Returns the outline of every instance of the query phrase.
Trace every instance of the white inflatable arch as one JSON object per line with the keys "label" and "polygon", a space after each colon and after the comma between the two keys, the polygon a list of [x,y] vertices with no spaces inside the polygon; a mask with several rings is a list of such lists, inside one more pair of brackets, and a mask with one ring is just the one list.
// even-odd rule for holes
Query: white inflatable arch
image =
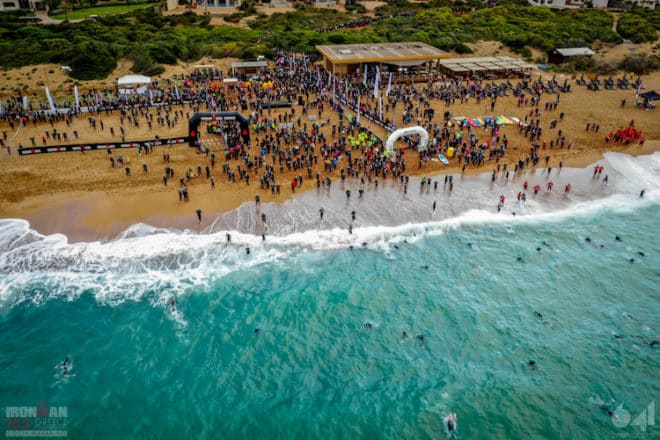
{"label": "white inflatable arch", "polygon": [[394,144],[396,140],[402,137],[415,134],[420,136],[420,140],[419,144],[418,151],[423,151],[427,150],[428,143],[429,137],[427,131],[423,127],[419,126],[412,126],[395,130],[388,138],[386,142],[385,149],[386,152],[390,152],[393,151]]}

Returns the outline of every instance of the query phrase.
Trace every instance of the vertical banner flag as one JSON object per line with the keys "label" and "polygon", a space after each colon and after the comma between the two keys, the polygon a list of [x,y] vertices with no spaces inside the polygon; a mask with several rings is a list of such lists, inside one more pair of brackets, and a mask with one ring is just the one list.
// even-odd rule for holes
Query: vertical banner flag
{"label": "vertical banner flag", "polygon": [[374,83],[374,98],[376,98],[378,97],[378,93],[380,82],[380,73],[379,68],[380,67],[376,66],[376,77]]}
{"label": "vertical banner flag", "polygon": [[379,118],[382,122],[383,118],[383,99],[381,95],[380,98],[380,105],[379,112],[380,116]]}
{"label": "vertical banner flag", "polygon": [[48,87],[45,88],[47,98],[50,108],[51,111],[55,111],[55,105],[51,95]]}
{"label": "vertical banner flag", "polygon": [[358,93],[357,108],[357,122],[359,125],[360,119],[360,96]]}
{"label": "vertical banner flag", "polygon": [[149,93],[150,103],[152,106],[154,102],[154,98],[152,89],[149,89]]}
{"label": "vertical banner flag", "polygon": [[363,81],[363,85],[366,86],[367,82],[367,65],[365,64],[364,68]]}
{"label": "vertical banner flag", "polygon": [[74,94],[75,100],[76,110],[80,110],[79,91],[77,86],[78,85],[74,86]]}
{"label": "vertical banner flag", "polygon": [[388,83],[386,91],[386,96],[389,96],[391,89],[392,76],[392,72],[390,72],[389,75]]}
{"label": "vertical banner flag", "polygon": [[28,103],[28,98],[27,96],[23,96],[22,98],[22,102],[23,108],[24,110],[28,110],[29,102]]}

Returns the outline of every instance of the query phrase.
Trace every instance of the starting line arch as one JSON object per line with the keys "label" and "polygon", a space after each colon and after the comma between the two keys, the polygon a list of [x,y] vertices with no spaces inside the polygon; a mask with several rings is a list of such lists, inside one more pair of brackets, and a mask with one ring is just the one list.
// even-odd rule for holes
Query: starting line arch
{"label": "starting line arch", "polygon": [[427,150],[429,137],[427,131],[423,127],[419,126],[412,126],[410,127],[406,127],[395,130],[388,138],[386,142],[385,148],[385,152],[392,152],[394,149],[394,145],[397,140],[402,137],[412,135],[418,135],[420,138],[418,149],[418,151],[423,151]]}

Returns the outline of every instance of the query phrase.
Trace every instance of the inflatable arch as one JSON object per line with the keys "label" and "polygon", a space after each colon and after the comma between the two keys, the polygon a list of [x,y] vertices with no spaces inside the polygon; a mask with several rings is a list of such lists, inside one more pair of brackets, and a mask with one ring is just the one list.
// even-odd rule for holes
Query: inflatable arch
{"label": "inflatable arch", "polygon": [[396,140],[402,137],[415,134],[420,136],[420,143],[419,141],[418,151],[423,151],[427,150],[428,143],[429,137],[427,131],[423,127],[417,126],[412,126],[395,130],[388,138],[386,142],[385,148],[385,152],[392,152]]}
{"label": "inflatable arch", "polygon": [[237,112],[195,112],[189,120],[188,141],[190,146],[194,147],[199,135],[198,129],[200,124],[202,121],[217,120],[235,120],[239,122],[242,137],[244,142],[250,142],[249,129],[249,119],[243,115]]}

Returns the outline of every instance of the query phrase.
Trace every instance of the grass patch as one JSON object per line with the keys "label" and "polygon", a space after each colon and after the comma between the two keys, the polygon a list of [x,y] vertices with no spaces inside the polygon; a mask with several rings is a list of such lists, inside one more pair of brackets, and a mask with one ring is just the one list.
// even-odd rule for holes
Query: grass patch
{"label": "grass patch", "polygon": [[[131,12],[139,9],[152,8],[156,3],[152,3],[150,4],[138,4],[128,5],[106,6],[73,10],[66,16],[70,20],[83,19],[92,15],[97,15],[100,17],[111,15],[121,14]],[[65,20],[65,16],[64,14],[52,15],[51,18],[61,20]]]}

